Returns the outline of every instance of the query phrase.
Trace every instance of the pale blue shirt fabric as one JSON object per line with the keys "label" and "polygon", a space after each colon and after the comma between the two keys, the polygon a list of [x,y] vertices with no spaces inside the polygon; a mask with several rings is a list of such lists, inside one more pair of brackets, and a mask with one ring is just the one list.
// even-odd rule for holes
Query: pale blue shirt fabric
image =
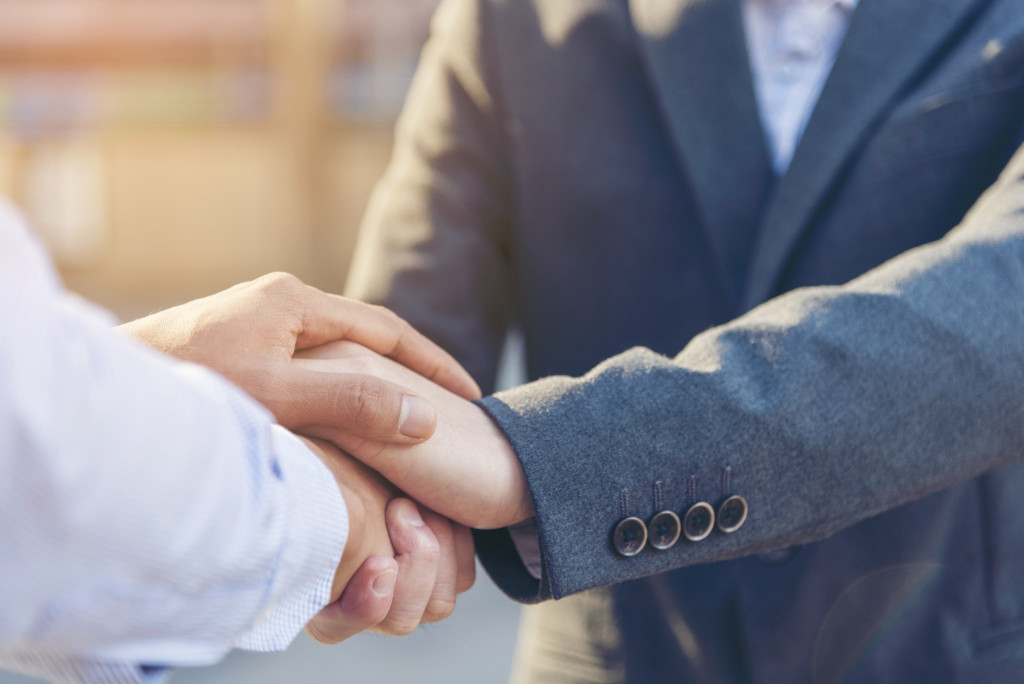
{"label": "pale blue shirt fabric", "polygon": [[277,425],[263,408],[225,380],[198,366],[178,362],[117,335],[107,314],[64,291],[45,252],[12,209],[0,204],[0,666],[60,682],[152,682],[161,680],[169,667],[213,664],[235,646],[258,651],[282,650],[328,601],[331,583],[348,534],[347,511],[333,476],[305,444]]}
{"label": "pale blue shirt fabric", "polygon": [[[834,63],[859,0],[744,0],[742,6],[746,42],[760,115],[775,172],[780,175],[786,172]],[[534,579],[542,578],[537,521],[532,518],[508,529],[524,566]]]}
{"label": "pale blue shirt fabric", "polygon": [[743,0],[743,12],[746,41],[760,114],[775,172],[781,175],[787,170],[799,141],[830,73],[840,46],[845,36],[858,0]]}

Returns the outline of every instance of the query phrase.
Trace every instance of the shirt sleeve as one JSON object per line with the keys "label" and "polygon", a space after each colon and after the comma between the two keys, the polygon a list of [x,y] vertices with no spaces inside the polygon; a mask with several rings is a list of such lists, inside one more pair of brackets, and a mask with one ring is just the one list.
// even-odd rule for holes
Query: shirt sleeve
{"label": "shirt sleeve", "polygon": [[13,211],[0,205],[0,463],[0,666],[65,682],[158,682],[167,666],[212,664],[234,646],[257,650],[281,650],[328,600],[332,579],[348,533],[347,511],[331,472],[296,438],[275,424],[264,409],[225,380],[201,367],[180,363],[126,339],[111,330],[109,316],[64,291],[44,252]]}
{"label": "shirt sleeve", "polygon": [[532,517],[507,529],[516,551],[526,570],[534,580],[540,580],[542,576],[542,564],[539,540],[539,532],[536,517]]}

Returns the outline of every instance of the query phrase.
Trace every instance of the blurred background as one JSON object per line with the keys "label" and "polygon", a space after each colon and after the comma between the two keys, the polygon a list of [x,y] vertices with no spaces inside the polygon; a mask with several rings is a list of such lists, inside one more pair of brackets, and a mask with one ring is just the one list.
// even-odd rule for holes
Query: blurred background
{"label": "blurred background", "polygon": [[[47,242],[69,287],[128,319],[276,270],[286,270],[327,291],[341,291],[367,195],[389,159],[393,128],[439,0],[0,0],[0,193],[20,207]],[[454,617],[401,640],[365,635],[328,649],[302,636],[287,653],[267,656],[236,653],[218,667],[178,673],[171,681],[179,684],[340,682],[488,684],[507,681],[519,611],[480,573],[476,588],[463,597]],[[0,684],[22,684],[33,680],[0,672]]]}
{"label": "blurred background", "polygon": [[401,106],[438,0],[0,0],[0,191],[21,206],[47,240],[70,286],[127,315],[135,313],[139,302],[156,304],[188,298],[276,269],[290,270],[326,289],[340,290],[367,194],[389,158],[393,122]]}

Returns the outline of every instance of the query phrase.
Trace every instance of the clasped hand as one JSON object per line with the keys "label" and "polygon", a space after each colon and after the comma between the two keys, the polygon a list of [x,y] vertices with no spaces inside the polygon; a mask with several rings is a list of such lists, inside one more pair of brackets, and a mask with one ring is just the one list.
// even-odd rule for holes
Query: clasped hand
{"label": "clasped hand", "polygon": [[467,527],[501,527],[534,514],[523,474],[509,443],[481,409],[468,400],[480,397],[479,388],[455,360],[388,310],[320,292],[285,274],[274,274],[124,325],[121,332],[166,353],[207,366],[225,376],[273,412],[279,423],[305,436],[306,443],[334,475],[349,512],[349,536],[332,586],[331,601],[306,627],[319,642],[336,643],[364,630],[406,635],[420,623],[442,619],[452,613],[457,595],[473,585],[475,571],[473,541]]}

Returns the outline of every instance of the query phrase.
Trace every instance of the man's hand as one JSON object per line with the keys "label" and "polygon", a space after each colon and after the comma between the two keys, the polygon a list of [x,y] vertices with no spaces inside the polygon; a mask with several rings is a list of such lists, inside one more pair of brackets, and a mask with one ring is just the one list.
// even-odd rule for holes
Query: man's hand
{"label": "man's hand", "polygon": [[476,384],[454,359],[390,311],[319,291],[286,274],[272,274],[202,299],[166,310],[121,326],[121,332],[179,359],[199,363],[219,372],[268,408],[285,427],[308,432],[310,428],[329,428],[379,441],[409,444],[429,438],[435,429],[436,412],[429,403],[408,390],[372,376],[352,372],[332,375],[310,371],[291,362],[294,352],[341,339],[352,340],[390,358],[465,398],[476,398],[481,394]]}
{"label": "man's hand", "polygon": [[391,445],[328,429],[315,430],[316,435],[330,440],[381,474],[417,501],[463,525],[479,528],[497,528],[517,523],[533,515],[533,505],[519,461],[504,435],[482,409],[396,363],[354,343],[340,342],[298,353],[294,362],[310,372],[371,374],[407,386],[436,407],[439,413],[437,432],[428,442],[413,446]]}
{"label": "man's hand", "polygon": [[332,586],[331,601],[307,626],[308,633],[322,643],[336,643],[362,631],[369,630],[395,635],[408,634],[422,622],[432,622],[448,617],[454,608],[457,594],[468,590],[474,582],[475,570],[473,542],[468,530],[406,499],[395,498],[398,492],[377,474],[342,453],[329,443],[306,439],[307,444],[333,473],[344,498],[349,516],[349,536]]}

